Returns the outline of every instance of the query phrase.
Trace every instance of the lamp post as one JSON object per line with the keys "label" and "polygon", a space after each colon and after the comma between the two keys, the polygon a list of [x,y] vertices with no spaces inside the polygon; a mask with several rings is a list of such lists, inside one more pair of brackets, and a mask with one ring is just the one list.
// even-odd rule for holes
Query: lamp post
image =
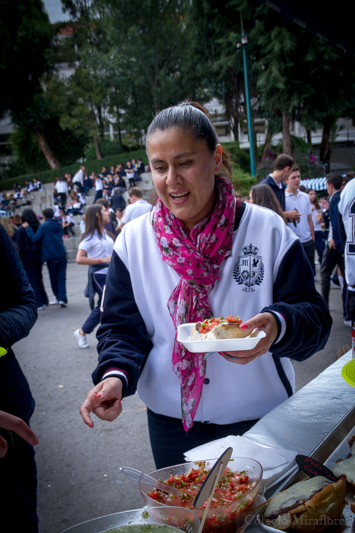
{"label": "lamp post", "polygon": [[241,16],[241,21],[242,35],[241,42],[237,46],[242,48],[243,60],[244,75],[245,89],[245,100],[247,116],[248,132],[249,141],[250,147],[250,159],[251,175],[255,177],[255,156],[254,149],[253,128],[251,107],[250,98],[249,75],[248,67],[247,50],[248,39],[243,27],[242,14]]}

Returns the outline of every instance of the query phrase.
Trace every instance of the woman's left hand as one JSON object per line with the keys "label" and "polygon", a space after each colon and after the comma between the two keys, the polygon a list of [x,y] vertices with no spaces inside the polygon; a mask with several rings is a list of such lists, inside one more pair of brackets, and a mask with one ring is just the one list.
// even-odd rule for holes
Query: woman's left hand
{"label": "woman's left hand", "polygon": [[266,336],[259,341],[257,345],[253,349],[240,351],[220,352],[220,355],[228,361],[239,364],[245,365],[267,352],[275,340],[278,333],[278,328],[276,319],[271,313],[265,312],[257,315],[243,323],[242,326],[247,325],[248,329],[243,327],[245,331],[250,330],[250,334],[255,328],[265,331]]}
{"label": "woman's left hand", "polygon": [[28,222],[23,222],[22,225],[22,227],[26,228],[29,227],[29,226]]}

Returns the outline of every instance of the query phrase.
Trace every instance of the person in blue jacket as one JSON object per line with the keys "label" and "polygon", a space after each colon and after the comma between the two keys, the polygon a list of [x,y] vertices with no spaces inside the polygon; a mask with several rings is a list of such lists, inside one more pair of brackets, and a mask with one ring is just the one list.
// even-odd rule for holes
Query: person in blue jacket
{"label": "person in blue jacket", "polygon": [[62,307],[66,307],[68,302],[66,291],[66,268],[67,264],[66,251],[63,241],[64,232],[61,223],[53,218],[54,214],[53,209],[49,208],[43,211],[44,224],[40,225],[36,233],[34,233],[32,228],[26,222],[22,224],[26,229],[27,234],[32,244],[41,240],[42,248],[42,261],[47,263],[52,290],[55,296],[55,300],[49,304],[55,304],[59,303]]}
{"label": "person in blue jacket", "polygon": [[37,318],[37,306],[33,290],[30,285],[19,255],[14,244],[4,229],[0,225],[0,278],[2,282],[0,305],[0,468],[1,490],[0,506],[1,518],[1,531],[13,531],[15,520],[19,520],[20,528],[29,533],[38,533],[38,520],[36,511],[37,499],[37,476],[33,445],[37,444],[37,437],[29,426],[30,419],[33,413],[35,404],[28,382],[12,350],[12,345],[28,335]]}

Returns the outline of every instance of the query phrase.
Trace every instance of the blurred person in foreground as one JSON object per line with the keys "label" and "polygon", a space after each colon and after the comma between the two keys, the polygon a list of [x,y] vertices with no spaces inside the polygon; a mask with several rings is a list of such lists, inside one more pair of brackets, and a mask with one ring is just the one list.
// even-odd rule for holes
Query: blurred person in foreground
{"label": "blurred person in foreground", "polygon": [[[126,224],[116,240],[106,280],[106,295],[102,300],[102,314],[98,337],[99,364],[93,374],[95,386],[88,394],[81,408],[82,420],[92,428],[91,412],[104,420],[111,421],[121,414],[123,397],[137,392],[147,407],[149,434],[157,468],[184,462],[184,453],[194,447],[228,435],[240,435],[251,428],[260,418],[293,394],[295,383],[294,372],[290,359],[303,360],[324,347],[330,332],[331,318],[323,300],[315,289],[311,268],[298,239],[274,211],[236,200],[231,180],[231,166],[229,158],[220,145],[213,125],[204,107],[194,103],[184,103],[159,112],[149,127],[147,135],[147,151],[154,184],[159,198],[153,210]],[[209,318],[233,315],[233,321],[238,314],[243,314],[240,328],[247,333],[259,328],[266,334],[253,349],[214,353],[205,361],[203,353],[191,353],[177,341],[177,329],[180,324],[199,322]]]}
{"label": "blurred person in foreground", "polygon": [[[2,487],[0,502],[1,531],[12,531],[18,527],[29,533],[38,533],[38,520],[36,511],[37,501],[37,476],[33,445],[37,444],[37,438],[28,425],[34,410],[35,403],[26,378],[12,350],[12,345],[28,335],[37,318],[37,306],[32,289],[15,246],[0,225],[0,277],[2,284],[0,307],[0,476]],[[20,513],[16,518],[16,511]],[[16,527],[16,520],[20,521]]]}
{"label": "blurred person in foreground", "polygon": [[355,178],[352,174],[341,193],[340,200],[338,206],[338,211],[343,225],[339,224],[340,229],[340,238],[341,238],[344,250],[345,272],[345,277],[347,285],[347,302],[349,314],[349,318],[351,321],[351,325],[354,326],[355,318],[355,230],[354,226],[355,212]]}

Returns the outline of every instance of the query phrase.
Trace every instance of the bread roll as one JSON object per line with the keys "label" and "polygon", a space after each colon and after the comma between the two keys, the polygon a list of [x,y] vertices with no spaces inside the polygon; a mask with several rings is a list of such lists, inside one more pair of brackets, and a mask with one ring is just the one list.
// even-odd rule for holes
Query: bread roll
{"label": "bread roll", "polygon": [[241,321],[239,318],[239,322],[228,322],[228,320],[223,318],[213,319],[218,322],[211,330],[206,333],[200,333],[199,331],[203,326],[206,322],[199,322],[195,324],[192,330],[191,336],[191,340],[196,341],[212,340],[229,339],[240,338],[244,338],[250,335],[249,331],[246,332],[240,328]]}
{"label": "bread roll", "polygon": [[346,482],[344,478],[339,479],[337,482],[333,482],[323,476],[319,476],[302,481],[277,494],[271,501],[264,512],[264,518],[266,524],[281,530],[292,529],[306,533],[310,533],[326,530],[340,515],[344,506],[346,487]]}

